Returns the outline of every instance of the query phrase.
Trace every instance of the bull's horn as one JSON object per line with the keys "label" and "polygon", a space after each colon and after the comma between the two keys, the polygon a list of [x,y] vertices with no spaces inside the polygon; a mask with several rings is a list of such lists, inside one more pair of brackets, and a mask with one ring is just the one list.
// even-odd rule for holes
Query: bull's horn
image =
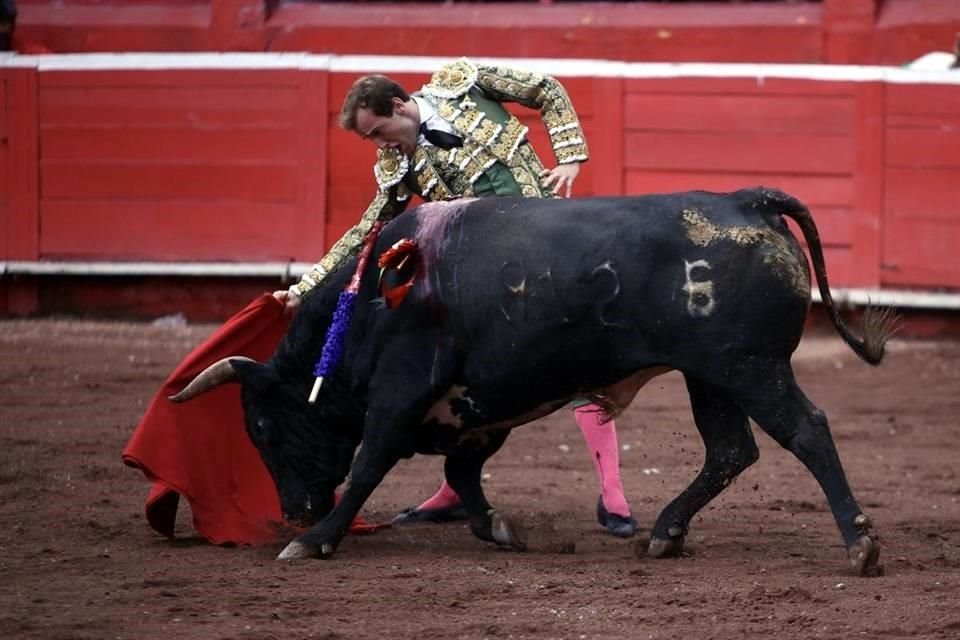
{"label": "bull's horn", "polygon": [[250,358],[242,356],[233,356],[222,359],[208,367],[194,378],[181,392],[168,397],[172,402],[181,403],[192,399],[216,387],[228,382],[238,382],[239,378],[237,373],[230,361],[235,360],[249,362],[256,362]]}

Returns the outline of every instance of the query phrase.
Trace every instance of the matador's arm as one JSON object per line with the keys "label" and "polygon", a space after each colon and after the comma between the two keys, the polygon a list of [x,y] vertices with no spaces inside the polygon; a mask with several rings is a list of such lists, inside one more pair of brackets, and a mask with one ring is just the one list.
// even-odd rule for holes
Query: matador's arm
{"label": "matador's arm", "polygon": [[389,221],[403,212],[410,200],[410,193],[402,180],[408,169],[407,163],[393,150],[382,150],[378,155],[378,160],[374,170],[379,187],[378,192],[362,216],[359,222],[345,233],[331,248],[328,253],[295,283],[288,289],[291,293],[301,297],[320,284],[345,261],[357,253],[369,231],[377,220]]}
{"label": "matador's arm", "polygon": [[530,108],[539,110],[552,144],[558,164],[587,161],[589,154],[583,132],[569,96],[561,84],[551,76],[504,67],[477,66],[476,86],[491,98],[501,102],[514,102]]}

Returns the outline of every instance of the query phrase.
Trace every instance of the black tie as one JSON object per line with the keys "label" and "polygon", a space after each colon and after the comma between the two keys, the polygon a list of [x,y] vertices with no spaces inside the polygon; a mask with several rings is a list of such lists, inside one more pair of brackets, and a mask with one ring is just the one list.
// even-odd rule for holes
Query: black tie
{"label": "black tie", "polygon": [[429,129],[425,123],[421,123],[419,130],[420,134],[424,136],[429,142],[438,147],[444,149],[449,149],[462,146],[462,140],[459,136],[437,129]]}

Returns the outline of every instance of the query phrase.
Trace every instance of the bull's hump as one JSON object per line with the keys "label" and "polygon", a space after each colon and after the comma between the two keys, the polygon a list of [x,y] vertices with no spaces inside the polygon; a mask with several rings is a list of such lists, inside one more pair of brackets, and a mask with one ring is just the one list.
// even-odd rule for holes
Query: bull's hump
{"label": "bull's hump", "polygon": [[461,198],[456,200],[431,202],[425,203],[417,208],[417,217],[418,223],[415,240],[422,247],[429,247],[434,250],[427,253],[436,253],[443,247],[443,243],[447,236],[447,229],[476,198]]}

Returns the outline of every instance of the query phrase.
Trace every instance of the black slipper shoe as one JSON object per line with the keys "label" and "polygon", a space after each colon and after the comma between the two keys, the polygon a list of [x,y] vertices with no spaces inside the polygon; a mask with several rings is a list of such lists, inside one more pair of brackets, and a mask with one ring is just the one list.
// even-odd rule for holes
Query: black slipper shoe
{"label": "black slipper shoe", "polygon": [[638,525],[632,515],[624,516],[617,514],[608,512],[603,503],[602,496],[598,499],[597,512],[597,517],[599,524],[606,528],[607,532],[617,537],[626,538],[632,537],[637,533]]}
{"label": "black slipper shoe", "polygon": [[411,507],[402,511],[392,519],[392,524],[397,525],[420,522],[426,522],[439,523],[462,520],[466,520],[468,516],[465,508],[461,501],[449,506],[437,509],[419,509],[415,507]]}

